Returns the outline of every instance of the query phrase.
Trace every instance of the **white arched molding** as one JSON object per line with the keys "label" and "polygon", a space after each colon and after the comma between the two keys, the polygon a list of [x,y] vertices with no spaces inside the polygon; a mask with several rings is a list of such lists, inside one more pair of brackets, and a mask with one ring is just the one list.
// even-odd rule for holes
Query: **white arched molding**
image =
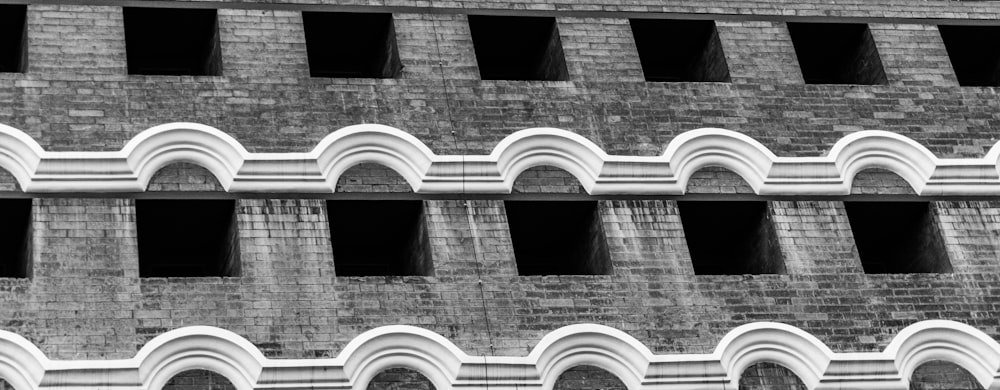
{"label": "white arched molding", "polygon": [[734,389],[738,388],[741,374],[749,367],[756,363],[765,362],[777,363],[789,369],[800,378],[807,388],[816,388],[834,356],[833,352],[817,338],[797,328],[785,324],[766,322],[759,322],[741,326],[733,330],[721,340],[714,354],[729,375],[729,385]]}
{"label": "white arched molding", "polygon": [[1000,389],[1000,344],[981,331],[954,321],[935,320],[916,323],[902,330],[882,352],[836,353],[807,332],[786,324],[759,322],[737,327],[721,339],[712,354],[654,354],[638,340],[621,331],[597,324],[578,324],[557,329],[542,338],[527,356],[469,356],[440,334],[412,326],[385,326],[363,333],[350,342],[335,359],[268,359],[248,340],[226,330],[201,325],[172,330],[151,340],[130,360],[49,360],[29,341],[13,333],[0,331],[0,376],[19,390],[116,388],[140,390],[158,390],[176,374],[193,369],[209,370],[224,376],[238,389],[364,389],[376,374],[390,368],[403,367],[417,371],[429,379],[437,389],[551,390],[559,376],[570,368],[582,365],[596,366],[618,377],[630,390],[703,389],[737,389],[740,376],[747,367],[760,362],[777,363],[793,371],[809,389],[908,389],[909,378],[919,365],[934,360],[945,360],[966,369],[987,389]]}
{"label": "white arched molding", "polygon": [[1000,389],[1000,344],[982,332],[967,325],[950,321],[936,320],[929,320],[912,325],[906,328],[897,335],[885,350],[886,355],[892,356],[902,380],[907,384],[914,371],[922,364],[935,360],[941,360],[955,363],[968,371],[977,379],[984,389]]}
{"label": "white arched molding", "polygon": [[708,128],[692,130],[676,136],[659,156],[608,155],[598,145],[573,132],[548,127],[519,130],[501,140],[489,155],[437,155],[417,138],[401,130],[376,124],[353,125],[329,133],[312,151],[300,153],[250,153],[237,140],[222,131],[197,123],[171,123],[150,128],[138,134],[118,152],[51,152],[43,150],[30,136],[12,127],[0,125],[0,167],[10,172],[25,192],[143,192],[151,177],[161,168],[180,161],[195,164],[208,169],[228,192],[332,193],[341,174],[353,166],[364,163],[381,164],[399,173],[417,193],[510,193],[517,175],[530,168],[542,165],[560,168],[572,174],[591,195],[683,195],[688,179],[699,169],[713,165],[730,170],[742,177],[760,195],[848,195],[855,174],[867,168],[883,168],[900,175],[919,195],[1000,195],[1000,142],[982,158],[944,159],[935,157],[928,149],[906,136],[880,131],[861,131],[849,134],[836,143],[825,157],[779,157],[753,138],[730,130]]}
{"label": "white arched molding", "polygon": [[592,324],[580,324],[567,326],[556,330],[544,337],[526,358],[533,363],[541,377],[543,390],[551,390],[562,373],[574,367],[584,365],[594,366],[605,370],[617,376],[629,390],[639,390],[654,355],[642,343],[625,333],[609,327]]}

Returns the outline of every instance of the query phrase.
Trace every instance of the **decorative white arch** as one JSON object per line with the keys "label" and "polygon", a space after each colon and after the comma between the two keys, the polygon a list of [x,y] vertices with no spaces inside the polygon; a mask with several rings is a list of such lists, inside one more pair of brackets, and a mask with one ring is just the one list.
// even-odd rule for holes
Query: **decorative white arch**
{"label": "decorative white arch", "polygon": [[335,359],[268,359],[245,338],[225,330],[206,326],[185,327],[167,332],[150,341],[130,360],[49,360],[34,345],[16,334],[0,331],[0,375],[19,390],[111,387],[141,390],[158,390],[174,375],[192,369],[210,370],[226,377],[240,390],[257,389],[300,388],[364,390],[369,381],[382,370],[401,366],[420,372],[440,390],[456,388],[513,390],[518,389],[551,390],[559,376],[568,369],[580,365],[594,365],[618,377],[630,389],[737,389],[740,375],[747,367],[760,362],[775,362],[793,371],[809,389],[907,389],[909,378],[919,365],[932,360],[946,360],[967,369],[986,389],[1000,388],[1000,344],[982,332],[967,325],[951,321],[935,320],[916,323],[902,330],[882,352],[835,353],[814,336],[787,324],[760,322],[738,326],[721,339],[712,354],[654,354],[638,340],[619,330],[596,324],[575,324],[549,332],[526,356],[469,356],[440,334],[410,326],[386,326],[363,333],[350,342]]}
{"label": "decorative white arch", "polygon": [[0,330],[0,377],[6,381],[17,390],[38,388],[45,373],[48,360],[38,348],[29,341],[18,335],[7,331]]}
{"label": "decorative white arch", "polygon": [[732,388],[738,388],[741,374],[749,367],[756,363],[765,362],[777,363],[789,369],[797,375],[809,389],[817,387],[835,354],[817,338],[795,327],[785,324],[769,322],[758,322],[740,326],[731,331],[721,340],[714,353],[729,375]]}
{"label": "decorative white arch", "polygon": [[1000,146],[994,146],[984,158],[940,159],[911,138],[889,132],[869,130],[849,134],[836,143],[825,157],[779,157],[751,137],[725,129],[705,128],[682,133],[669,143],[661,156],[635,156],[607,155],[599,146],[577,134],[556,128],[534,128],[517,131],[500,141],[489,155],[437,155],[413,135],[395,128],[374,124],[352,125],[328,134],[310,153],[249,153],[236,139],[217,129],[196,123],[171,123],[150,128],[138,134],[118,152],[51,152],[43,150],[30,136],[12,127],[0,125],[0,168],[10,171],[25,192],[142,192],[155,172],[171,163],[188,162],[204,167],[214,175],[227,192],[332,193],[341,174],[354,165],[368,162],[383,165],[399,173],[417,193],[509,193],[517,176],[526,169],[542,165],[558,167],[574,175],[590,194],[681,195],[693,173],[707,166],[719,166],[737,173],[760,195],[848,195],[855,174],[867,168],[885,168],[903,177],[919,195],[1000,195]]}
{"label": "decorative white arch", "polygon": [[907,385],[914,371],[922,364],[935,360],[942,360],[957,364],[974,376],[985,389],[993,389],[1000,388],[1000,344],[984,333],[968,325],[952,321],[940,320],[928,320],[911,325],[903,329],[884,350],[886,354],[892,357],[902,379]]}
{"label": "decorative white arch", "polygon": [[593,324],[576,324],[557,329],[545,336],[526,358],[534,364],[543,380],[543,390],[551,390],[562,373],[571,368],[583,365],[595,366],[616,375],[630,390],[639,390],[653,356],[647,347],[637,340],[621,331],[605,326]]}

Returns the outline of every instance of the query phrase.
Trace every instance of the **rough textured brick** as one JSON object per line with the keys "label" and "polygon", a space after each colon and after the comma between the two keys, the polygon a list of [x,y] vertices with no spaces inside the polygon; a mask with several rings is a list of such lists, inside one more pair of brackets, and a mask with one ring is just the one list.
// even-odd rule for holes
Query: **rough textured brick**
{"label": "rough textured brick", "polygon": [[558,168],[547,166],[537,166],[524,171],[514,180],[512,193],[569,193],[586,194],[586,190],[573,175],[566,171]]}
{"label": "rough textured brick", "polygon": [[730,70],[730,76],[734,83],[802,84],[803,80],[788,30],[785,23],[765,21],[717,21],[716,26]]}
{"label": "rough textured brick", "polygon": [[852,182],[851,191],[851,195],[871,195],[875,194],[882,195],[916,195],[912,186],[898,175],[888,170],[875,168],[864,170],[855,175]]}
{"label": "rough textured brick", "polygon": [[366,390],[435,390],[435,386],[424,376],[418,372],[410,369],[402,368],[393,368],[381,372],[371,379]]}
{"label": "rough textured brick", "polygon": [[979,390],[983,389],[975,377],[971,375],[968,371],[953,363],[939,360],[934,360],[921,365],[915,370],[910,378],[910,390]]}
{"label": "rough textured brick", "polygon": [[554,385],[554,390],[626,390],[627,388],[618,377],[603,369],[594,366],[583,365],[577,366],[565,371],[559,376]]}
{"label": "rough textured brick", "polygon": [[707,167],[699,170],[692,174],[688,181],[685,191],[686,194],[754,194],[754,190],[744,179],[734,172],[720,167]]}
{"label": "rough textured brick", "polygon": [[[872,23],[869,27],[888,78],[890,85],[935,86],[956,87],[958,83],[942,39],[936,25]],[[917,51],[921,55],[914,55]],[[910,107],[915,110],[920,108]]]}
{"label": "rough textured brick", "polygon": [[572,80],[618,81],[643,81],[644,79],[641,66],[628,19],[604,18],[558,18],[558,27],[569,73]]}
{"label": "rough textured brick", "polygon": [[[35,4],[28,5],[28,72],[0,74],[0,122],[24,130],[49,151],[116,151],[142,130],[168,122],[195,121],[219,128],[254,152],[307,152],[326,136],[349,124],[376,123],[404,129],[439,154],[489,154],[501,139],[523,128],[553,126],[580,134],[612,154],[654,156],[681,132],[704,127],[727,128],[753,137],[780,156],[823,156],[844,135],[871,128],[910,136],[940,157],[981,157],[995,143],[999,104],[993,88],[957,87],[933,21],[997,20],[1000,10],[989,2],[879,1],[678,1],[539,0],[426,2],[422,0],[392,0],[393,18],[403,69],[398,80],[309,78],[300,11],[304,9],[386,11],[370,1],[245,1],[218,4],[223,76],[127,76],[121,8],[109,5]],[[694,275],[674,199],[601,199],[599,210],[613,267],[612,275],[518,276],[503,201],[494,199],[424,199],[427,232],[435,267],[435,276],[389,277],[336,277],[324,199],[242,199],[237,215],[241,276],[223,278],[138,278],[134,199],[82,198],[46,197],[35,200],[32,219],[33,273],[30,279],[0,278],[0,328],[26,336],[53,359],[126,359],[152,337],[185,325],[217,325],[247,338],[271,358],[333,357],[359,333],[384,325],[411,324],[440,333],[472,355],[526,355],[552,329],[589,321],[622,329],[659,353],[709,353],[732,328],[752,321],[777,321],[800,327],[839,352],[881,351],[903,327],[924,319],[950,319],[969,324],[995,338],[1000,334],[999,301],[1000,205],[994,200],[936,201],[932,212],[954,269],[952,273],[864,275],[842,201],[788,198],[771,201],[769,212],[787,272],[774,275]],[[732,83],[646,83],[642,79],[626,19],[645,12],[726,16],[716,24]],[[480,81],[465,12],[555,16],[572,77],[564,82]],[[879,86],[804,85],[785,23],[804,17],[825,21],[867,20],[890,82]],[[580,195],[580,184],[562,170],[540,167],[525,171],[515,183],[514,197]],[[394,172],[367,163],[347,171],[337,184],[338,192],[410,192],[407,184]],[[150,191],[218,191],[218,182],[200,167],[179,164],[163,168],[151,181]],[[689,194],[748,195],[753,191],[737,174],[707,167],[690,178]],[[876,170],[858,173],[851,193],[899,198],[913,196],[908,186],[892,173]],[[772,367],[757,368],[762,383],[783,377]],[[20,191],[11,176],[0,173],[0,191]]]}
{"label": "rough textured brick", "polygon": [[335,192],[378,192],[382,193],[393,192],[412,192],[412,188],[408,182],[394,170],[378,164],[367,163],[357,165],[344,172],[337,181]]}
{"label": "rough textured brick", "polygon": [[187,163],[175,163],[160,169],[150,180],[146,190],[149,191],[202,191],[206,192],[223,191],[225,190],[212,173],[198,165]]}
{"label": "rough textured brick", "polygon": [[163,388],[165,390],[235,390],[235,386],[223,376],[214,372],[206,370],[188,370],[180,373],[171,378]]}
{"label": "rough textured brick", "polygon": [[792,371],[778,364],[765,362],[755,364],[747,368],[740,377],[739,386],[739,390],[805,390],[806,386],[802,382]]}

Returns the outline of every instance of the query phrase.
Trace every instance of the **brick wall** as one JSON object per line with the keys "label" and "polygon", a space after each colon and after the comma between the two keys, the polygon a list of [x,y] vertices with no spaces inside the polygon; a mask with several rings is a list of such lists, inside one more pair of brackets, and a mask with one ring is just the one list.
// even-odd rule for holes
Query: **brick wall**
{"label": "brick wall", "polygon": [[910,379],[910,390],[981,390],[982,387],[973,375],[964,369],[952,363],[941,361],[930,361],[919,366],[913,373]]}
{"label": "brick wall", "polygon": [[[463,152],[488,153],[503,136],[526,127],[557,126],[582,134],[615,154],[658,154],[677,133],[709,125],[748,133],[783,155],[820,155],[847,132],[879,128],[912,136],[943,157],[980,156],[992,142],[993,95],[985,88],[956,87],[940,39],[933,24],[872,23],[872,33],[892,86],[804,86],[784,22],[766,20],[718,20],[718,34],[733,83],[643,83],[625,13],[596,18],[560,16],[558,20],[571,80],[565,83],[480,81],[464,14],[401,13],[393,15],[403,70],[399,80],[309,78],[301,19],[297,11],[223,8],[218,14],[224,76],[207,77],[126,75],[121,9],[113,6],[33,5],[28,9],[28,73],[0,75],[1,122],[23,129],[52,150],[115,150],[138,132],[153,125],[182,120],[202,122],[231,133],[252,151],[305,151],[334,129],[357,123],[381,123],[407,130],[441,153]],[[935,3],[908,4],[909,15],[988,18],[995,14],[989,6],[954,3],[966,11],[935,14]],[[880,17],[895,14],[886,7],[861,4],[852,7],[807,3],[811,10],[835,15],[850,7],[852,16]],[[665,9],[684,12],[724,11],[725,6],[704,7],[699,4]],[[765,3],[745,2],[743,12],[771,13]],[[813,14],[788,4],[788,14]],[[574,1],[567,11],[586,6]],[[503,3],[484,3],[477,6],[492,7]]]}
{"label": "brick wall", "polygon": [[[140,130],[169,121],[197,121],[222,129],[256,152],[312,150],[318,140],[341,126],[377,122],[402,128],[427,143],[437,153],[489,153],[501,138],[524,127],[557,126],[582,134],[613,154],[658,155],[679,132],[707,126],[733,129],[755,137],[780,155],[822,155],[845,134],[864,129],[888,130],[913,137],[942,157],[980,156],[994,143],[996,100],[993,88],[958,88],[935,26],[918,24],[929,18],[995,19],[1000,12],[987,3],[885,1],[823,2],[653,2],[624,4],[578,0],[550,4],[526,0],[510,2],[453,2],[455,8],[554,11],[571,78],[565,82],[480,81],[466,16],[447,9],[410,8],[393,16],[403,73],[390,80],[309,78],[299,11],[231,7],[219,11],[223,77],[127,76],[120,6],[30,5],[28,9],[28,72],[0,75],[0,122],[26,130],[48,150],[117,150]],[[694,275],[675,201],[662,199],[600,200],[598,208],[612,266],[610,276],[518,276],[503,200],[424,199],[427,242],[435,276],[393,277],[337,277],[324,199],[240,199],[236,217],[240,277],[139,278],[134,200],[124,198],[36,198],[32,212],[32,278],[0,280],[0,328],[24,335],[53,359],[128,359],[146,341],[170,329],[195,324],[220,326],[248,338],[271,358],[334,357],[355,335],[380,325],[411,324],[437,331],[471,354],[525,355],[543,335],[563,325],[590,321],[622,329],[661,353],[709,353],[726,331],[751,321],[780,321],[804,328],[840,352],[881,350],[900,329],[922,319],[947,318],[965,322],[996,337],[1000,334],[996,285],[1000,280],[1000,204],[994,201],[939,201],[932,208],[943,246],[953,266],[952,274],[864,275],[841,200],[781,199],[769,203],[769,215],[786,273],[774,275]],[[583,15],[572,11],[621,11],[744,14],[717,23],[718,35],[732,83],[644,83],[625,14]],[[804,86],[784,19],[799,16],[915,19],[875,21],[870,28],[890,83],[886,86]],[[337,184],[337,192],[410,192],[409,185],[391,170],[368,164],[349,169]],[[181,163],[162,169],[150,182],[150,191],[219,191],[219,183],[201,168]],[[580,183],[560,169],[539,167],[524,172],[515,183],[515,193],[580,194]],[[707,167],[690,179],[690,194],[749,194],[753,190],[733,172]],[[866,170],[855,179],[853,194],[899,196],[913,192],[895,174]],[[0,190],[18,191],[10,175],[0,175]]]}
{"label": "brick wall", "polygon": [[188,370],[180,373],[171,378],[164,386],[162,390],[235,390],[235,386],[220,374],[205,370]]}
{"label": "brick wall", "polygon": [[806,386],[802,382],[792,371],[780,365],[773,363],[757,363],[747,368],[742,374],[739,381],[739,390],[805,390]]}
{"label": "brick wall", "polygon": [[617,377],[609,372],[597,367],[593,366],[582,365],[571,368],[563,372],[556,381],[554,385],[554,390],[626,390],[627,388]]}
{"label": "brick wall", "polygon": [[402,368],[391,368],[377,374],[368,384],[367,390],[435,390],[435,386],[424,376],[418,372],[410,369]]}

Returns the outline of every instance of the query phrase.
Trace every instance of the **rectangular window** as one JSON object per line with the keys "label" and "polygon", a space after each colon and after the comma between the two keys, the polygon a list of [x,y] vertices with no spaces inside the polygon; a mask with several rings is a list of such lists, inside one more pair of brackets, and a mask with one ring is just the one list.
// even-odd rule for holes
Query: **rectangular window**
{"label": "rectangular window", "polygon": [[0,201],[0,212],[3,216],[3,222],[0,226],[0,277],[9,278],[27,278],[31,273],[31,249],[32,245],[31,228],[31,219],[32,199],[5,199]]}
{"label": "rectangular window", "polygon": [[678,207],[695,274],[704,275],[781,274],[785,272],[783,257],[778,245],[774,229],[767,212],[767,203],[762,201],[678,201]]}
{"label": "rectangular window", "polygon": [[127,58],[129,74],[146,75],[198,75],[217,76],[222,75],[221,64],[221,52],[217,24],[216,10],[207,9],[136,8],[128,7],[123,9]]}
{"label": "rectangular window", "polygon": [[519,275],[611,275],[611,264],[597,202],[593,201],[506,201],[504,203]]}
{"label": "rectangular window", "polygon": [[568,73],[555,19],[550,17],[525,17],[469,15],[468,19],[478,65],[482,80],[542,80],[555,81],[568,80]]}
{"label": "rectangular window", "polygon": [[183,277],[240,276],[238,232],[236,224],[235,200],[155,200],[141,199],[136,200],[140,272],[140,277]]}
{"label": "rectangular window", "polygon": [[946,253],[941,235],[934,221],[929,202],[845,202],[845,206],[858,251],[865,273],[874,274],[899,273],[950,273],[952,268]]}
{"label": "rectangular window", "polygon": [[395,78],[401,70],[391,13],[345,13],[323,12],[303,12],[303,18],[310,74],[312,77],[356,78]]}
{"label": "rectangular window", "polygon": [[630,23],[646,81],[667,82],[730,82],[728,67],[714,21],[706,20],[681,20],[631,19]]}
{"label": "rectangular window", "polygon": [[1000,48],[993,43],[1000,41],[1000,26],[938,26],[940,33],[959,83],[963,86],[1000,86]]}
{"label": "rectangular window", "polygon": [[875,44],[867,24],[826,23],[787,23],[788,28],[805,82],[809,84],[847,84],[874,85],[887,84],[887,79]]}
{"label": "rectangular window", "polygon": [[26,5],[0,5],[0,72],[24,72],[26,68],[27,49],[26,40],[26,28],[25,24],[26,12]]}
{"label": "rectangular window", "polygon": [[327,201],[336,274],[342,276],[433,276],[433,266],[422,201],[360,201]]}

